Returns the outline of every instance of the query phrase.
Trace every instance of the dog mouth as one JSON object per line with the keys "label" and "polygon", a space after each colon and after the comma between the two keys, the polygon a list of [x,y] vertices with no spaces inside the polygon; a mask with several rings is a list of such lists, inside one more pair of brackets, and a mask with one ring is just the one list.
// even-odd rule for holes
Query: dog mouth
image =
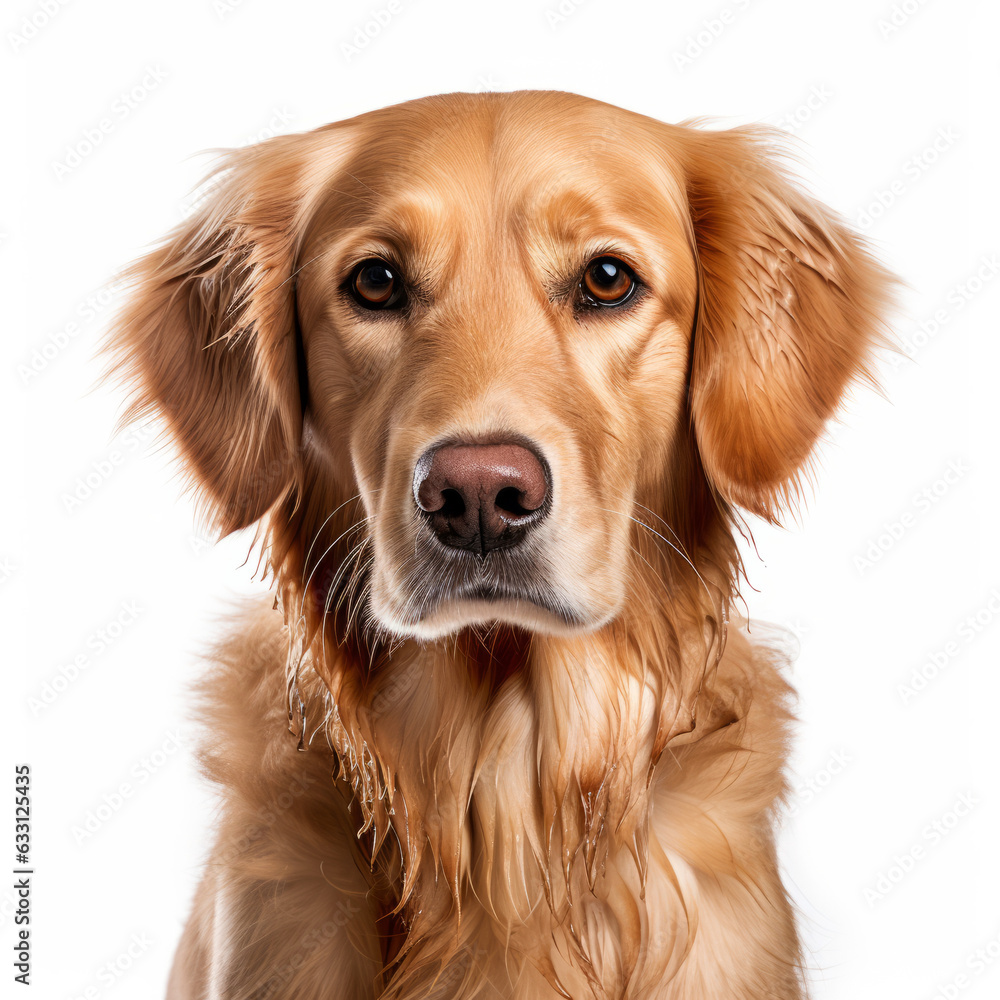
{"label": "dog mouth", "polygon": [[425,545],[419,545],[415,563],[401,588],[387,588],[382,592],[404,594],[406,599],[398,603],[378,600],[378,587],[372,597],[374,615],[392,630],[426,638],[438,637],[455,632],[466,626],[495,622],[544,631],[576,630],[586,625],[586,617],[550,581],[550,574],[543,559],[536,553],[527,553],[521,549],[493,551],[484,557],[468,551],[447,549],[429,539]]}
{"label": "dog mouth", "polygon": [[564,602],[557,600],[550,590],[527,586],[518,587],[506,584],[472,583],[458,588],[450,594],[443,595],[438,602],[438,608],[450,602],[473,602],[497,606],[497,611],[502,610],[503,606],[523,604],[531,605],[554,616],[567,626],[579,626],[583,624],[582,616]]}

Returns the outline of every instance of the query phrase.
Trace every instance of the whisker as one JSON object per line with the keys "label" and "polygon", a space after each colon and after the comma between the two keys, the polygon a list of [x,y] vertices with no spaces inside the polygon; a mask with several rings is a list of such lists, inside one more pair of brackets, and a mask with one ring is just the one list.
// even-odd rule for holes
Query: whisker
{"label": "whisker", "polygon": [[626,517],[661,540],[682,558],[692,570],[703,587],[708,597],[713,598],[712,590],[687,553],[680,547],[672,542],[661,533],[635,516],[623,511],[618,511],[606,508],[598,508],[606,512]]}
{"label": "whisker", "polygon": [[303,611],[306,593],[315,573],[326,557],[343,538],[352,532],[357,530],[369,522],[370,518],[366,517],[353,523],[332,542],[324,551],[317,561],[307,580],[304,582],[300,604],[299,615],[301,616]]}
{"label": "whisker", "polygon": [[[303,566],[303,577],[305,574],[305,570],[308,566],[314,548],[324,530],[329,522],[343,507],[352,502],[361,498],[361,494],[357,493],[330,512],[316,531],[306,553]],[[307,584],[308,580],[303,582]]]}
{"label": "whisker", "polygon": [[349,566],[356,565],[361,553],[369,542],[369,538],[366,536],[352,546],[341,562],[328,588],[324,601],[324,619],[329,614],[334,594],[339,592],[340,596],[333,610],[338,611],[344,599],[344,594],[349,590],[350,584],[344,588],[340,588],[340,581]]}
{"label": "whisker", "polygon": [[[351,573],[345,585],[338,590],[339,595],[336,604],[331,608],[332,599],[335,591],[333,586],[326,597],[325,614],[329,614],[332,609],[334,614],[338,613],[346,600],[350,612],[350,601],[353,590],[358,580],[359,566],[361,555],[364,550],[367,540],[364,540],[352,549],[348,557],[344,561],[341,567],[341,572],[346,569],[348,565],[352,565]],[[373,555],[366,560],[362,572],[366,572],[375,559]],[[345,625],[345,640],[349,628]]]}
{"label": "whisker", "polygon": [[661,515],[647,506],[637,501],[633,500],[633,505],[643,509],[659,521],[670,533],[674,537],[679,547],[684,548],[677,533],[665,518]]}

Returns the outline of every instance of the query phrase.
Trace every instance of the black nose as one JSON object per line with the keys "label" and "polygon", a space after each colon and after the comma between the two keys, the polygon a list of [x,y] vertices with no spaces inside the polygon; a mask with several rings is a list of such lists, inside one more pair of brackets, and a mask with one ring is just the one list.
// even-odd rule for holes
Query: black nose
{"label": "black nose", "polygon": [[490,551],[510,547],[520,542],[530,528],[544,518],[548,510],[550,493],[549,478],[543,460],[531,449],[515,443],[445,445],[427,450],[417,463],[413,482],[414,498],[434,532],[444,545],[485,555]]}

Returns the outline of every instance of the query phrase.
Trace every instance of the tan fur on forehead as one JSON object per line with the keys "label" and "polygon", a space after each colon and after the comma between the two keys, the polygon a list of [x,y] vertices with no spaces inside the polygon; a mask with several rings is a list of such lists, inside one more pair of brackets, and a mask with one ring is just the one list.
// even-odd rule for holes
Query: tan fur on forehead
{"label": "tan fur on forehead", "polygon": [[[783,653],[729,620],[740,582],[737,506],[772,519],[797,496],[816,440],[852,382],[869,379],[892,283],[857,235],[790,180],[768,134],[746,129],[713,132],[663,123],[569,93],[523,92],[429,97],[227,155],[214,191],[166,241],[132,267],[133,293],[111,336],[116,366],[134,390],[132,413],[162,414],[202,503],[224,532],[256,523],[279,606],[244,616],[203,689],[209,736],[203,761],[225,794],[219,842],[175,966],[172,997],[225,996],[354,997],[725,999],[802,996],[794,920],[775,865],[772,825],[782,794],[789,691],[780,674]],[[455,597],[464,564],[437,562],[414,502],[414,470],[431,447],[452,440],[494,444],[507,438],[537,447],[551,481],[552,510],[509,557],[475,564],[495,600]],[[584,267],[595,254],[619,254],[642,293],[619,311],[583,311],[576,297]],[[350,296],[353,268],[381,256],[409,283],[406,310],[372,315]],[[511,580],[534,591],[499,597]]]}

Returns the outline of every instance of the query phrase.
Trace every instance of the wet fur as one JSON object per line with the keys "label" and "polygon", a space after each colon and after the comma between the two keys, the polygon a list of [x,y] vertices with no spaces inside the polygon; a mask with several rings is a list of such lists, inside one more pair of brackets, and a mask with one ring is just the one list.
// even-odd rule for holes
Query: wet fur
{"label": "wet fur", "polygon": [[[165,418],[208,516],[223,532],[257,524],[278,601],[240,613],[202,688],[206,771],[223,793],[219,835],[176,958],[168,995],[175,999],[360,997],[793,998],[805,995],[793,915],[778,874],[773,838],[790,717],[781,649],[728,618],[740,578],[737,506],[773,520],[796,499],[813,445],[853,379],[869,380],[891,279],[839,219],[789,182],[765,132],[669,126],[571,94],[528,92],[428,98],[233,153],[224,163],[214,196],[132,271],[135,291],[111,338],[117,368],[137,391],[129,418],[153,411]],[[494,609],[450,601],[451,566],[420,532],[407,491],[415,459],[432,439],[455,434],[525,433],[543,444],[561,488],[546,528],[513,559],[474,565],[492,586],[525,579],[549,602],[499,600]],[[621,233],[648,280],[651,295],[627,315],[582,321],[565,307],[559,291],[603,231]],[[403,258],[422,298],[395,327],[352,315],[335,295],[345,265],[378,237]]]}

